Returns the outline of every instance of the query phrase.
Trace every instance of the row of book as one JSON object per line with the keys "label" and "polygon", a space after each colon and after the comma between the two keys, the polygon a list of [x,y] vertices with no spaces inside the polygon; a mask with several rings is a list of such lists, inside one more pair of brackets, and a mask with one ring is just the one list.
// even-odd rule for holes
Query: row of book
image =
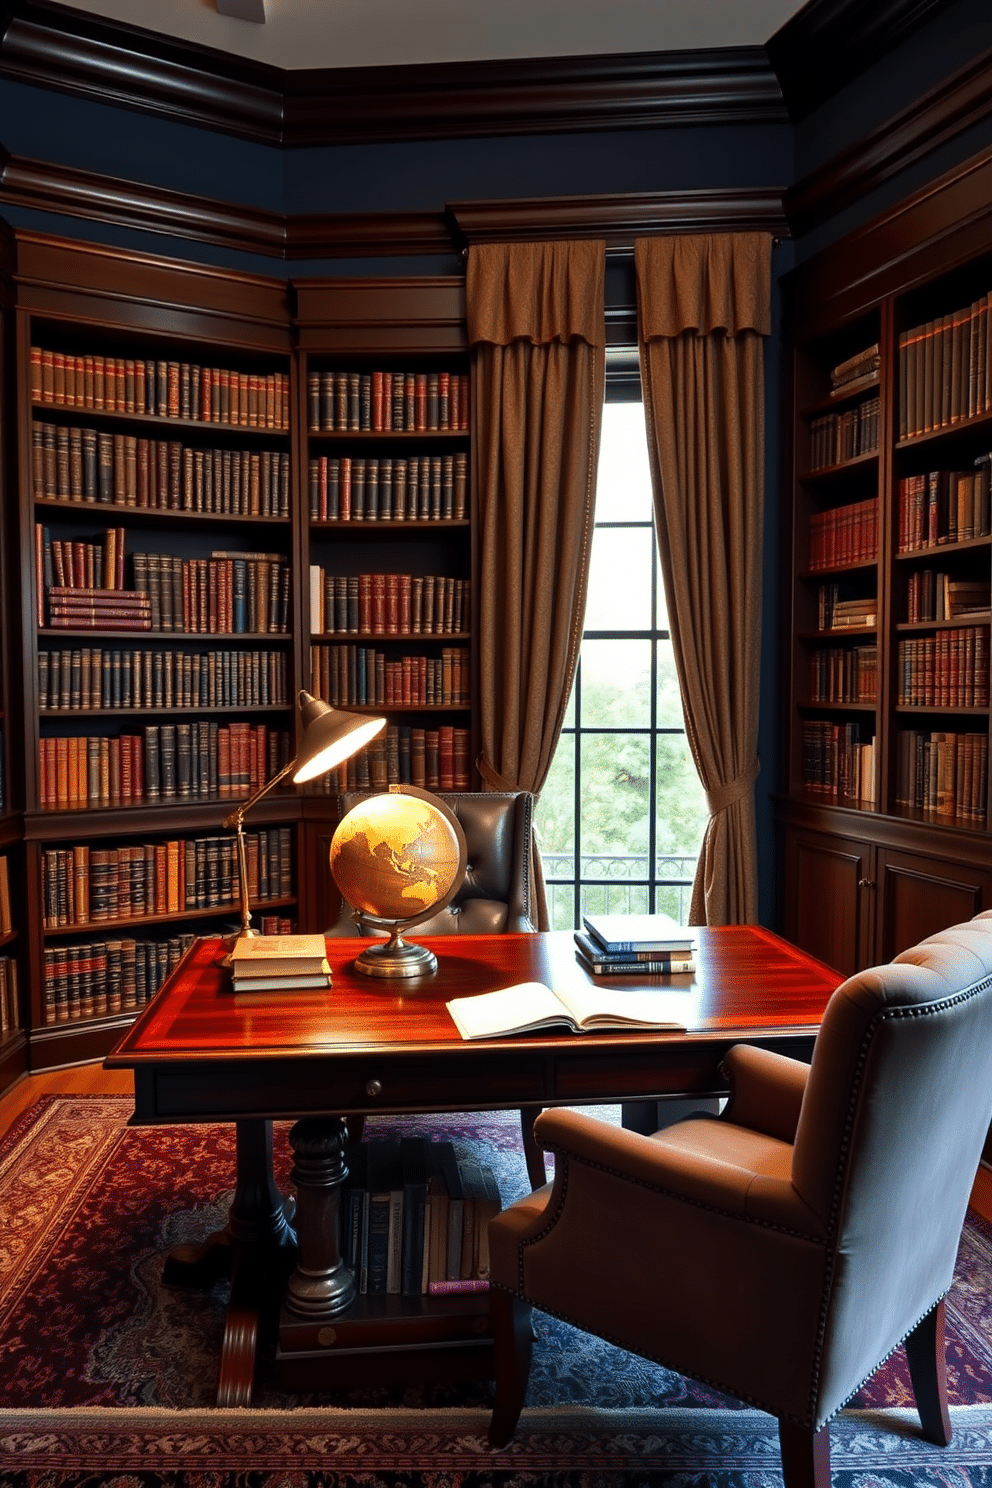
{"label": "row of book", "polygon": [[177,963],[194,938],[191,934],[183,934],[159,941],[117,938],[72,945],[47,946],[44,951],[43,978],[43,1017],[46,1025],[60,1024],[140,1009],[148,1002]]}
{"label": "row of book", "polygon": [[899,397],[899,438],[904,439],[949,426],[992,409],[992,326],[989,313],[992,291],[955,312],[936,317],[899,334],[898,345]]}
{"label": "row of book", "polygon": [[897,772],[896,805],[933,814],[943,819],[955,819],[963,824],[985,826],[988,805],[988,733],[952,733],[936,731],[899,730],[897,737]]}
{"label": "row of book", "polygon": [[989,628],[972,626],[946,628],[931,636],[908,638],[899,640],[897,656],[897,704],[926,707],[987,707],[989,703]]}
{"label": "row of book", "polygon": [[846,586],[835,582],[818,585],[818,629],[822,631],[838,629],[871,628],[877,624],[877,596],[849,595]]}
{"label": "row of book", "polygon": [[992,597],[992,585],[989,580],[956,578],[948,573],[926,568],[914,570],[907,579],[906,620],[910,623],[947,620],[988,611]]}
{"label": "row of book", "polygon": [[990,471],[992,456],[985,454],[975,461],[975,469],[964,471],[935,471],[904,477],[899,482],[899,515],[898,548],[899,552],[909,552],[990,535],[992,531],[992,500],[990,496]]}
{"label": "row of book", "polygon": [[403,520],[463,520],[467,513],[468,465],[466,453],[433,457],[387,458],[315,457],[308,462],[309,513],[312,520],[352,521]]}
{"label": "row of book", "polygon": [[309,372],[307,382],[309,431],[314,432],[387,432],[392,431],[421,432],[469,429],[469,375],[448,371],[412,371],[388,370],[367,372],[329,371]]}
{"label": "row of book", "polygon": [[392,784],[406,783],[432,790],[454,791],[471,789],[471,763],[470,730],[445,724],[436,729],[390,724],[364,748],[316,783],[318,791],[332,794],[355,789],[385,789]]}
{"label": "row of book", "polygon": [[836,704],[841,703],[874,703],[877,695],[878,665],[878,649],[876,645],[849,647],[819,647],[814,649],[809,659],[809,698],[812,703]]}
{"label": "row of book", "polygon": [[442,647],[440,656],[408,655],[395,661],[371,647],[341,644],[310,646],[310,690],[313,695],[335,706],[363,705],[394,706],[467,706],[470,701],[470,661],[468,649],[463,647]]}
{"label": "row of book", "polygon": [[178,556],[148,552],[134,553],[135,588],[149,595],[153,630],[206,634],[288,633],[291,571],[287,559],[281,554],[214,550],[207,559],[183,559]]}
{"label": "row of book", "polygon": [[5,855],[0,857],[0,935],[9,935],[13,929],[13,923],[9,881],[9,860]]}
{"label": "row of book", "polygon": [[809,570],[814,571],[836,567],[851,567],[877,561],[879,527],[877,498],[868,498],[858,502],[812,514],[809,520]]}
{"label": "row of book", "polygon": [[840,397],[849,396],[863,388],[877,384],[879,380],[880,358],[879,344],[877,342],[846,359],[832,368],[829,374],[832,397]]}
{"label": "row of book", "polygon": [[877,794],[875,748],[874,736],[863,740],[858,722],[837,723],[811,720],[803,723],[801,736],[802,758],[802,777],[804,790],[829,800],[861,806],[875,804]]}
{"label": "row of book", "polygon": [[158,440],[36,421],[32,429],[34,499],[157,510],[288,518],[290,507],[289,452],[193,448],[176,441]]}
{"label": "row of book", "polygon": [[39,741],[39,804],[42,809],[70,810],[128,806],[161,801],[230,799],[246,795],[272,777],[290,759],[290,734],[242,722],[222,726],[210,721],[188,723],[147,725],[140,734],[44,738]]}
{"label": "row of book", "polygon": [[17,963],[11,956],[0,956],[0,1039],[22,1027],[19,1004]]}
{"label": "row of book", "polygon": [[488,1225],[502,1207],[498,1184],[490,1168],[472,1156],[458,1152],[451,1141],[432,1142],[422,1137],[376,1140],[349,1146],[347,1157],[348,1175],[342,1193],[342,1258],[353,1271],[360,1294],[418,1296],[437,1291],[472,1289],[471,1283],[483,1284],[489,1277]]}
{"label": "row of book", "polygon": [[274,707],[288,706],[288,665],[285,653],[268,650],[220,650],[193,653],[156,649],[126,650],[81,647],[69,649],[38,650],[39,708],[44,711],[155,709],[191,708]]}
{"label": "row of book", "polygon": [[880,428],[879,424],[880,402],[877,396],[868,398],[854,407],[818,416],[810,420],[810,473],[838,465],[878,449]]}
{"label": "row of book", "polygon": [[30,381],[32,402],[41,405],[152,416],[252,428],[289,429],[289,378],[287,373],[248,373],[235,369],[208,367],[179,360],[123,358],[102,354],[79,354],[34,346],[30,347]]}
{"label": "row of book", "polygon": [[[99,848],[86,844],[42,850],[42,895],[44,926],[47,930],[235,904],[240,901],[237,843],[233,833]],[[283,826],[245,833],[246,863],[249,898],[252,903],[292,898],[291,827]]]}
{"label": "row of book", "polygon": [[460,634],[467,629],[470,615],[470,579],[444,576],[382,573],[345,576],[328,574],[321,566],[311,565],[310,570],[310,622],[312,634],[395,635],[399,636]]}
{"label": "row of book", "polygon": [[78,590],[87,593],[102,589],[115,595],[124,590],[126,533],[123,527],[111,527],[89,539],[70,540],[52,538],[47,528],[38,523],[35,534],[41,530],[44,586],[46,591],[53,588]]}

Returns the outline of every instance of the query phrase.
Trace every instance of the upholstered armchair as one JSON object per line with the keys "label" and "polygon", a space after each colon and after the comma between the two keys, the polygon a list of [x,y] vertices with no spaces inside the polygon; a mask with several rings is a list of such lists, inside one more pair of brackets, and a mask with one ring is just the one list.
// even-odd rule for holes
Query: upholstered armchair
{"label": "upholstered armchair", "polygon": [[[414,935],[535,932],[531,904],[533,797],[530,793],[436,792],[458,819],[467,840],[468,862],[463,884],[449,906],[431,919],[418,925]],[[342,904],[339,919],[326,934],[346,936],[371,933],[356,927],[348,904]],[[377,791],[350,791],[339,795],[339,814],[342,818],[351,808]]]}
{"label": "upholstered armchair", "polygon": [[859,973],[839,986],[825,1012],[810,1067],[756,1047],[737,1045],[727,1055],[730,1102],[720,1117],[694,1116],[650,1136],[615,1128],[575,1111],[544,1111],[535,1124],[538,1143],[555,1154],[555,1181],[511,1206],[490,1224],[492,1306],[497,1377],[491,1441],[500,1446],[512,1436],[527,1387],[531,1304],[777,1416],[786,1488],[828,1488],[829,1420],[900,1343],[905,1343],[924,1436],[940,1446],[951,1440],[945,1378],[943,1298],[949,1287],[968,1200],[992,1112],[992,912],[928,938],[889,964]]}

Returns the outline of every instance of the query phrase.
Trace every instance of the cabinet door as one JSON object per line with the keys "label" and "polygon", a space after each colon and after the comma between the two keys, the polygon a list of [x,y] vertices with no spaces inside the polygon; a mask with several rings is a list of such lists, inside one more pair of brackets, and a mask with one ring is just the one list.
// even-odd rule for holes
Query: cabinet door
{"label": "cabinet door", "polygon": [[889,849],[878,849],[878,962],[885,962],[930,934],[967,920],[992,905],[992,871],[970,865]]}
{"label": "cabinet door", "polygon": [[798,831],[787,834],[785,850],[786,882],[786,934],[796,945],[846,976],[850,975],[865,964],[870,931],[865,916],[870,915],[871,845],[840,837]]}

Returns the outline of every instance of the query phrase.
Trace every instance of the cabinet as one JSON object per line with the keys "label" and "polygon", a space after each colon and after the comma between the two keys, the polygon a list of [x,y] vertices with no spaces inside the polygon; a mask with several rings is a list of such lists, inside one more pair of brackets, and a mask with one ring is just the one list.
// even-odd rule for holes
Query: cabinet
{"label": "cabinet", "polygon": [[784,788],[779,811],[782,834],[785,932],[798,944],[846,973],[891,957],[922,937],[992,905],[989,798],[992,379],[992,255],[970,250],[945,225],[940,247],[926,239],[876,278],[888,288],[874,300],[834,284],[833,307],[823,308],[824,264],[800,269],[792,281],[791,557],[785,674]]}
{"label": "cabinet", "polygon": [[[16,342],[21,630],[24,712],[18,745],[23,767],[31,1066],[46,1067],[99,1056],[118,1038],[121,1025],[150,997],[193,936],[237,920],[238,890],[232,836],[221,827],[232,800],[267,780],[290,755],[299,669],[293,563],[295,527],[291,425],[293,363],[285,286],[25,236],[18,238]],[[250,824],[249,887],[254,907],[277,928],[296,927],[297,801],[288,795],[266,801]]]}

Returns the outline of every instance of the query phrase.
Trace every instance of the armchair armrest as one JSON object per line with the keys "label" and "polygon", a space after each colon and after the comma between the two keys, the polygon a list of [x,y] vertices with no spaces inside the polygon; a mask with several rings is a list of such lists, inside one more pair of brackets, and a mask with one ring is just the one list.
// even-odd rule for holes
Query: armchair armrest
{"label": "armchair armrest", "polygon": [[752,1045],[740,1044],[730,1048],[723,1062],[723,1069],[731,1085],[731,1095],[723,1117],[736,1124],[792,1144],[795,1140],[800,1111],[809,1073],[809,1066],[801,1061]]}

